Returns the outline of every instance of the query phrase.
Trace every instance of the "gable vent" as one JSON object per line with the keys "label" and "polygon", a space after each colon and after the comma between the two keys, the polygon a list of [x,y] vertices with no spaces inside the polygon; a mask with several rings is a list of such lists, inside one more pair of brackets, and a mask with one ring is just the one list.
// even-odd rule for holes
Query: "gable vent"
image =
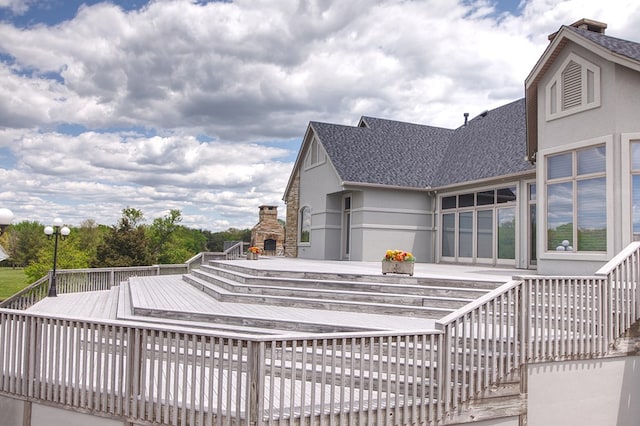
{"label": "gable vent", "polygon": [[578,106],[580,106],[582,102],[582,67],[578,63],[571,61],[564,70],[562,74],[562,109],[564,110]]}

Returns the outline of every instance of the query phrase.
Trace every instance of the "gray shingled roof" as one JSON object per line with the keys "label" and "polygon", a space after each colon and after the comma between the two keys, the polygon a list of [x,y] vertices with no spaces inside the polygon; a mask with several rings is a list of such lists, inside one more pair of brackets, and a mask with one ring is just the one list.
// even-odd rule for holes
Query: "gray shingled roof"
{"label": "gray shingled roof", "polygon": [[506,175],[533,170],[533,166],[525,160],[526,152],[526,136],[525,103],[524,98],[479,115],[469,121],[467,125],[457,129],[449,142],[447,150],[443,160],[438,169],[432,186],[436,187]]}
{"label": "gray shingled roof", "polygon": [[524,98],[488,112],[469,121],[468,125],[454,130],[368,117],[361,120],[367,127],[357,127],[314,122],[310,124],[326,151],[342,181],[419,188],[435,187],[511,174],[534,169],[525,159],[526,150]]}
{"label": "gray shingled roof", "polygon": [[454,130],[367,117],[361,119],[368,127],[355,127],[315,122],[311,122],[310,125],[323,145],[341,180],[349,182],[366,183],[419,188],[426,188],[434,179],[434,174],[444,154],[447,142]]}
{"label": "gray shingled roof", "polygon": [[621,39],[609,36],[584,29],[577,28],[569,26],[564,26],[564,27],[601,46],[610,51],[640,62],[640,43]]}

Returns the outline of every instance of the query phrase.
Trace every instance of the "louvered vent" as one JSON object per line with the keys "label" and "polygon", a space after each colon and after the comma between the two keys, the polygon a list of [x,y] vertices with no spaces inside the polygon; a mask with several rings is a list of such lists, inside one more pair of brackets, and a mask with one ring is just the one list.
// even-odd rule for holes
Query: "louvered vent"
{"label": "louvered vent", "polygon": [[562,74],[562,109],[565,110],[582,105],[582,66],[574,61],[571,61],[564,70]]}

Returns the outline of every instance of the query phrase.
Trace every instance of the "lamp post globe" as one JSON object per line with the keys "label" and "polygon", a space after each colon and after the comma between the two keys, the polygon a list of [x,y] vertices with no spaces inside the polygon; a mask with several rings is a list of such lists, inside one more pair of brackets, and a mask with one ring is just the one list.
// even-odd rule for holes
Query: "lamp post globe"
{"label": "lamp post globe", "polygon": [[7,227],[12,223],[14,216],[14,215],[12,211],[6,208],[0,208],[0,235],[2,235]]}

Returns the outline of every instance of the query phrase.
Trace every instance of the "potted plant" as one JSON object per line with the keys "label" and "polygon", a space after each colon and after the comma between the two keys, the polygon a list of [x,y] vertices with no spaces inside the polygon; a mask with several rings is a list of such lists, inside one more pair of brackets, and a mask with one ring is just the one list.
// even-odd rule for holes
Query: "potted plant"
{"label": "potted plant", "polygon": [[261,251],[259,247],[254,246],[250,246],[248,250],[246,256],[248,260],[258,260],[258,257]]}
{"label": "potted plant", "polygon": [[387,250],[382,261],[382,274],[385,275],[388,273],[407,274],[413,277],[414,271],[415,257],[409,252],[398,250]]}

